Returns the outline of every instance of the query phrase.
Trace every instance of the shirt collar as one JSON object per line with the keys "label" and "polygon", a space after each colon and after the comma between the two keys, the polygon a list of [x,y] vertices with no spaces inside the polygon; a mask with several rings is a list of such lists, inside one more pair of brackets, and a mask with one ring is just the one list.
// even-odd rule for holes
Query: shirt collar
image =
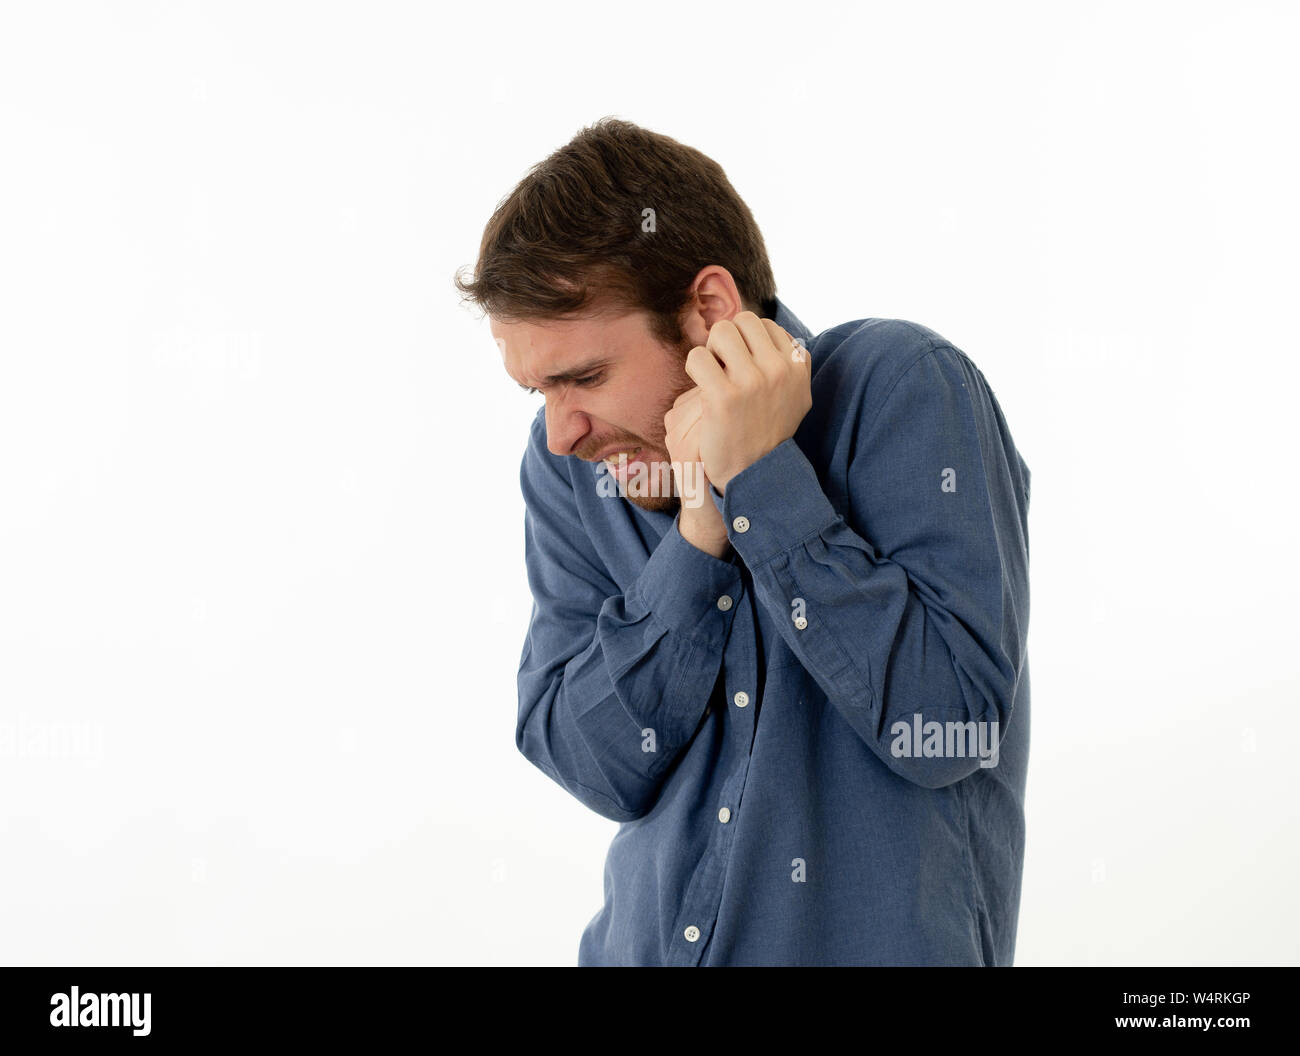
{"label": "shirt collar", "polygon": [[807,343],[813,336],[811,332],[802,322],[784,303],[780,298],[774,298],[776,305],[776,313],[773,320],[793,336],[801,338]]}

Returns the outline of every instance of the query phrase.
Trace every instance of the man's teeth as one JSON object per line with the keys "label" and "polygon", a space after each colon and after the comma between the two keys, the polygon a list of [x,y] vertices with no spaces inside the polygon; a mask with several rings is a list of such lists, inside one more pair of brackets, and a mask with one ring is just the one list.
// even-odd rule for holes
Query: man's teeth
{"label": "man's teeth", "polygon": [[614,454],[606,457],[604,460],[610,463],[617,463],[622,455],[630,457],[640,451],[640,446],[638,448],[620,452]]}

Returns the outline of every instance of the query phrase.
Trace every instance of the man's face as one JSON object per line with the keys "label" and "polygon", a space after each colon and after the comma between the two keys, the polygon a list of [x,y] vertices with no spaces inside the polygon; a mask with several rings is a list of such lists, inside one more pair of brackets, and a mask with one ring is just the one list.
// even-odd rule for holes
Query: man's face
{"label": "man's face", "polygon": [[[669,463],[663,419],[678,395],[695,385],[683,367],[690,342],[675,350],[652,337],[646,314],[637,313],[609,314],[578,320],[506,323],[492,318],[489,326],[501,352],[506,372],[521,386],[535,388],[544,394],[548,448],[552,453],[593,462],[627,451],[633,478],[637,474],[636,460],[655,470]],[[679,504],[668,471],[653,494],[634,494],[637,488],[619,487],[628,500],[647,510],[674,512]]]}

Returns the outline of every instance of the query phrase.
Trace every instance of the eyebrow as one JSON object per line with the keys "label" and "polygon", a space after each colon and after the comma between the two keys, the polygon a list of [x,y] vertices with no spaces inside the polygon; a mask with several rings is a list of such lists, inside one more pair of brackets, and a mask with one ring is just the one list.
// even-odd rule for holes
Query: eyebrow
{"label": "eyebrow", "polygon": [[[590,373],[596,369],[606,367],[610,361],[607,357],[589,361],[570,370],[550,375],[543,379],[542,385],[548,385],[571,380],[575,380]],[[517,382],[522,390],[531,391],[532,387]]]}

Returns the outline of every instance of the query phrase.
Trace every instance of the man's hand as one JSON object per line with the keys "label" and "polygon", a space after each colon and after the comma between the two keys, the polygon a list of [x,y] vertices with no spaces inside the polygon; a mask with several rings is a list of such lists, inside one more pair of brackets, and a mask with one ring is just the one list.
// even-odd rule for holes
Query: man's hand
{"label": "man's hand", "polygon": [[[701,392],[698,385],[680,395],[664,418],[666,434],[665,445],[668,450],[681,502],[679,521],[679,530],[684,538],[695,547],[720,558],[725,557],[730,547],[725,525],[712,497],[708,492],[709,483],[701,460],[699,448],[700,424],[702,416]],[[697,506],[687,505],[701,499]]]}
{"label": "man's hand", "polygon": [[711,326],[706,346],[695,346],[686,357],[685,370],[696,383],[701,407],[700,421],[696,427],[699,454],[708,478],[721,494],[731,478],[791,437],[811,407],[811,356],[777,323],[747,311],[737,314],[734,321],[720,320]]}

